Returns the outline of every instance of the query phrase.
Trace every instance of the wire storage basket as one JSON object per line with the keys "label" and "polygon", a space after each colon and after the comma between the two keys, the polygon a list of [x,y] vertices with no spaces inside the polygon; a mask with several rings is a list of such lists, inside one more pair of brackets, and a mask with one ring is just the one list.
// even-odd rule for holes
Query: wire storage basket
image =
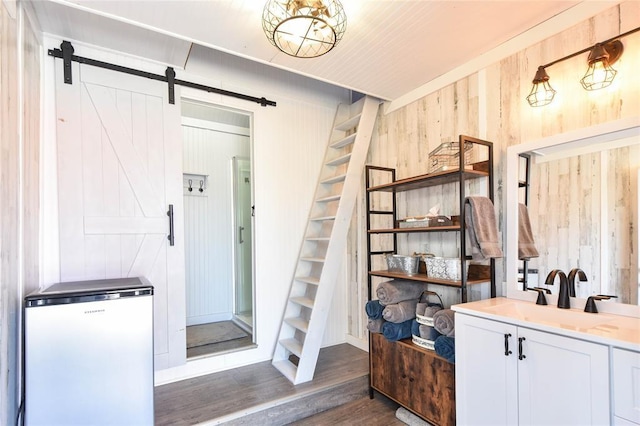
{"label": "wire storage basket", "polygon": [[[441,309],[444,308],[443,302],[439,295],[432,291],[425,290],[420,297],[419,302],[425,303],[429,306],[439,306]],[[435,341],[425,338],[425,337],[412,334],[412,341],[415,345],[430,350],[435,350]],[[434,325],[433,317],[419,314],[416,311],[416,320],[419,324],[433,327]],[[437,303],[433,297],[430,302],[430,296],[436,296],[438,301]]]}
{"label": "wire storage basket", "polygon": [[[457,170],[459,167],[460,146],[458,142],[445,142],[429,153],[429,173],[432,173],[449,170]],[[465,142],[464,147],[464,164],[470,164],[471,160],[471,150],[474,145],[470,142]]]}

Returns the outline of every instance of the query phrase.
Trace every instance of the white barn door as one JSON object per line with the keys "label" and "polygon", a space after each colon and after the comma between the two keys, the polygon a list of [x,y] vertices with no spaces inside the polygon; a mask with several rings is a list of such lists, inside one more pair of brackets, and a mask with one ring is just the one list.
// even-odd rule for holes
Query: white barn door
{"label": "white barn door", "polygon": [[[68,281],[143,276],[154,286],[154,323],[155,369],[161,369],[182,364],[186,361],[183,220],[182,191],[182,147],[179,106],[168,104],[168,89],[165,83],[72,62],[73,85],[63,83],[62,61],[56,61],[56,82],[60,256],[61,281]],[[173,204],[175,245],[171,246],[168,240],[169,226],[168,207]]]}

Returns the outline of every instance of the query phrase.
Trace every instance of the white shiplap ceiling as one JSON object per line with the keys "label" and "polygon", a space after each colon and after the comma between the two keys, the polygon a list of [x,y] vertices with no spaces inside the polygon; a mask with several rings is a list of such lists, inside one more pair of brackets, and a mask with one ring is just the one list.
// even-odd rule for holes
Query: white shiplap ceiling
{"label": "white shiplap ceiling", "polygon": [[[265,0],[74,0],[35,0],[30,2],[43,32],[67,39],[80,41],[147,58],[169,65],[188,69],[190,48],[192,43],[270,65],[391,101],[401,98],[479,57],[500,58],[489,53],[503,49],[503,56],[556,33],[620,2],[617,1],[519,0],[436,1],[432,0],[342,0],[348,18],[347,31],[340,44],[326,55],[311,59],[292,58],[279,51],[267,41],[261,26],[261,17]],[[514,45],[514,40],[522,40],[521,46]]]}

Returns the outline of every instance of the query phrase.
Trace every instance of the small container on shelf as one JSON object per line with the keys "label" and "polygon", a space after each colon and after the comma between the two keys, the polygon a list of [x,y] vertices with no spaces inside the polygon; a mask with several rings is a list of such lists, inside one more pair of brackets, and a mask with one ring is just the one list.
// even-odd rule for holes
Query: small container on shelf
{"label": "small container on shelf", "polygon": [[418,273],[419,264],[420,256],[416,256],[392,255],[386,254],[385,258],[387,265],[388,272],[403,273],[409,275],[413,275]]}
{"label": "small container on shelf", "polygon": [[[422,292],[419,302],[426,303],[431,306],[439,305],[441,308],[445,308],[442,300],[438,294],[432,291],[427,291]],[[419,336],[412,334],[412,342],[418,346],[430,350],[435,350],[435,341]],[[419,314],[416,311],[416,321],[420,324],[432,327],[434,326],[433,317]],[[434,298],[430,298],[430,296],[436,296],[438,301],[436,303]]]}
{"label": "small container on shelf", "polygon": [[405,218],[398,221],[399,228],[422,228],[444,226],[449,226],[453,225],[452,219],[446,216],[439,215],[437,216],[418,216]]}
{"label": "small container on shelf", "polygon": [[[459,149],[460,146],[458,142],[446,142],[441,144],[435,149],[429,153],[429,169],[428,173],[432,173],[449,170],[457,170],[459,167],[459,154],[460,156]],[[467,165],[471,162],[471,150],[474,145],[470,142],[466,142],[464,145],[464,164]]]}
{"label": "small container on shelf", "polygon": [[429,257],[424,259],[426,264],[427,271],[427,275],[432,278],[436,278],[456,281],[461,279],[461,267],[460,258]]}

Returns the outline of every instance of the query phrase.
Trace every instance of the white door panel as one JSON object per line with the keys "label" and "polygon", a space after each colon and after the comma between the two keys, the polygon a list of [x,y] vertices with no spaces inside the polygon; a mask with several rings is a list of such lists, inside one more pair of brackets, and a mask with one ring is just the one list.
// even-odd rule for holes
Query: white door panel
{"label": "white door panel", "polygon": [[[62,61],[56,61],[57,130],[60,227],[60,268],[62,281],[141,276],[146,277],[154,287],[154,346],[156,370],[181,364],[186,360],[184,289],[184,256],[182,190],[182,150],[179,107],[168,103],[168,91],[166,83],[84,65],[72,63],[73,85],[63,84]],[[167,213],[169,203],[174,205],[174,220],[175,246],[170,246],[167,239],[169,224]]]}

